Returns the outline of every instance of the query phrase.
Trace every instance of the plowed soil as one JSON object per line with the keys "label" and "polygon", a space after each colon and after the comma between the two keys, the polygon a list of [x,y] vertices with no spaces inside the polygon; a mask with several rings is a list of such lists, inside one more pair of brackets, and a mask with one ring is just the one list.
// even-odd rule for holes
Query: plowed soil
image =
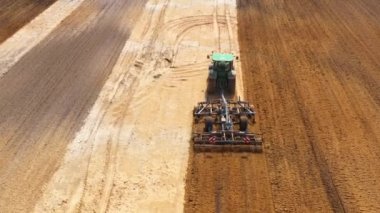
{"label": "plowed soil", "polygon": [[87,1],[76,11],[65,19],[58,28],[14,65],[0,80],[0,192],[0,207],[2,212],[11,212],[15,211],[30,212],[33,208],[42,193],[43,187],[55,171],[66,150],[67,144],[71,141],[82,124],[105,82],[115,63],[129,35],[129,32],[145,3],[144,1],[127,1],[121,0],[109,2],[98,0],[94,1]]}
{"label": "plowed soil", "polygon": [[[199,152],[195,153],[191,152],[189,156],[188,168],[186,180],[185,212],[238,212],[250,210],[255,210],[258,212],[268,212],[272,211],[272,198],[269,179],[266,168],[266,162],[263,154],[229,153],[203,153]],[[227,7],[223,1],[215,1],[215,12],[220,15],[235,17],[232,22],[225,27],[231,30],[229,34],[227,30],[223,30],[224,23],[214,23],[214,31],[218,39],[215,50],[226,52],[239,52],[239,45],[233,40],[237,38],[236,9],[235,2]],[[237,71],[237,88],[235,96],[230,94],[226,96],[230,100],[239,96],[244,99],[243,83],[241,79],[242,76],[239,61],[235,61],[235,67]],[[220,96],[215,94],[206,94],[208,98],[220,98]],[[193,129],[202,129],[203,124],[196,124]],[[256,129],[251,127],[251,131],[256,131]],[[229,37],[231,39],[224,39]],[[226,7],[227,9],[221,10]]]}
{"label": "plowed soil", "polygon": [[268,0],[258,1],[238,0],[238,18],[240,50],[246,98],[256,106],[258,111],[258,124],[255,128],[264,133],[265,145],[263,154],[192,154],[190,158],[187,185],[186,212],[332,212],[377,212],[380,208],[380,160],[379,130],[380,122],[380,65],[378,61],[380,57],[380,5],[377,0],[353,1],[342,0],[328,1],[311,0],[282,1]]}
{"label": "plowed soil", "polygon": [[[12,48],[17,39],[3,42],[1,54],[0,81],[0,212],[181,212],[184,206],[186,212],[376,212],[380,210],[380,148],[379,143],[380,105],[380,5],[377,0],[288,0],[238,0],[237,11],[235,0],[112,0],[86,0],[82,1],[59,1],[48,9],[40,25],[16,34],[24,39],[21,46],[33,39],[33,48]],[[238,153],[188,153],[192,122],[191,110],[197,101],[203,101],[206,84],[208,61],[205,56],[213,50],[240,53],[241,62],[235,64],[238,73],[237,94],[255,105],[258,111],[257,124],[251,130],[264,133],[265,146],[262,154]],[[8,15],[23,18],[19,10],[34,10],[19,3],[33,1],[3,1],[1,9],[12,3],[20,5]],[[59,16],[50,27],[45,27],[45,18],[58,9]],[[185,207],[183,203],[185,180],[186,186]],[[45,35],[35,40],[35,34]]]}
{"label": "plowed soil", "polygon": [[39,14],[56,1],[57,0],[37,0],[39,1],[33,0],[0,0],[0,43],[1,43],[23,26]]}

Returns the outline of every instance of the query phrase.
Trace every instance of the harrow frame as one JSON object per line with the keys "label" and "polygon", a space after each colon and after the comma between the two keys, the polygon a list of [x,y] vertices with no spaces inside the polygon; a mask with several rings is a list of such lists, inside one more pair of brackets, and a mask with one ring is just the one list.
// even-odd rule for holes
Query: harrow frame
{"label": "harrow frame", "polygon": [[262,135],[248,132],[248,129],[243,130],[235,128],[242,122],[242,117],[248,117],[254,124],[256,111],[248,102],[239,100],[235,101],[231,100],[226,101],[222,93],[222,99],[215,99],[215,100],[199,102],[194,109],[193,114],[195,123],[198,123],[203,120],[206,126],[206,118],[212,120],[211,129],[216,128],[214,131],[208,131],[205,126],[202,132],[194,132],[193,135],[194,149],[197,151],[232,151],[255,152],[262,152]]}

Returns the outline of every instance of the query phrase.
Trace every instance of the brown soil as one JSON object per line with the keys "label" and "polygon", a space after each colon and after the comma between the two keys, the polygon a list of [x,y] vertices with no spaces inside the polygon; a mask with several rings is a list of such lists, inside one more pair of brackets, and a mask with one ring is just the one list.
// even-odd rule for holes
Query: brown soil
{"label": "brown soil", "polygon": [[[190,136],[192,105],[201,100],[205,86],[207,61],[204,56],[212,50],[240,52],[236,40],[236,14],[232,0],[203,1],[163,0],[150,0],[139,19],[145,1],[106,0],[87,0],[44,40],[21,58],[0,80],[0,212],[32,212],[51,212],[58,211],[143,212],[158,211],[171,212],[182,211],[183,178],[187,156],[187,142]],[[296,0],[288,1],[266,0],[239,0],[239,37],[243,77],[239,75],[237,94],[246,96],[258,109],[257,126],[252,130],[264,133],[265,146],[263,154],[235,153],[190,153],[186,190],[185,212],[376,212],[380,207],[380,149],[379,145],[380,108],[380,66],[377,60],[380,55],[380,6],[376,0]],[[95,101],[89,117],[84,121]]]}
{"label": "brown soil", "polygon": [[11,36],[18,30],[47,8],[57,0],[37,0],[39,1],[33,0],[0,0],[0,43],[1,43]]}
{"label": "brown soil", "polygon": [[97,0],[86,2],[63,22],[51,35],[28,53],[0,79],[0,192],[0,206],[2,212],[18,211],[29,212],[34,206],[41,194],[42,187],[54,172],[63,156],[67,145],[72,139],[80,127],[114,65],[129,35],[129,31],[146,1],[127,1],[121,0],[109,2]]}
{"label": "brown soil", "polygon": [[253,211],[258,212],[268,212],[272,211],[272,199],[268,176],[267,174],[265,158],[261,154],[238,153],[191,153],[187,177],[185,212],[249,212]]}
{"label": "brown soil", "polygon": [[380,58],[380,14],[380,6],[377,0],[356,1],[352,0],[319,1],[315,0],[279,1],[272,0],[260,1],[239,0],[238,8],[239,37],[244,84],[248,100],[256,105],[258,110],[258,127],[265,135],[265,143],[264,154],[236,154],[226,153],[217,155],[199,154],[191,154],[187,185],[186,208],[187,212],[209,212],[215,211],[240,212],[266,212],[270,211],[285,212],[346,212],[376,212],[380,207],[380,168],[380,147],[379,143],[380,109],[380,65],[377,59]]}

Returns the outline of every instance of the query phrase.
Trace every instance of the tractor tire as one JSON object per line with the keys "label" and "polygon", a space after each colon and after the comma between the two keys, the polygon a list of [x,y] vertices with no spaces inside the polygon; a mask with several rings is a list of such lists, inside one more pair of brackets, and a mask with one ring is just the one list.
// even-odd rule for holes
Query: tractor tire
{"label": "tractor tire", "polygon": [[236,84],[236,80],[235,78],[233,79],[228,79],[228,92],[230,95],[234,95],[235,93]]}
{"label": "tractor tire", "polygon": [[248,118],[245,116],[241,116],[240,119],[239,126],[239,130],[245,132],[247,131],[248,127]]}
{"label": "tractor tire", "polygon": [[213,128],[213,124],[214,122],[212,117],[211,116],[207,116],[206,118],[205,116],[205,123],[204,132],[212,132]]}
{"label": "tractor tire", "polygon": [[215,93],[216,83],[217,82],[213,79],[208,79],[207,84],[207,92],[208,94],[212,94]]}

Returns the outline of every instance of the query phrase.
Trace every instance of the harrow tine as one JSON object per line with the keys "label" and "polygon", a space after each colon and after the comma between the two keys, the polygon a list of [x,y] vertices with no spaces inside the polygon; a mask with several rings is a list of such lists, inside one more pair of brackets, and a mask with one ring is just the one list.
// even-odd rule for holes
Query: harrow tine
{"label": "harrow tine", "polygon": [[239,145],[220,145],[202,144],[195,144],[194,147],[194,151],[197,152],[240,152],[244,152],[261,153],[262,151],[262,149],[258,149],[257,146],[253,145],[243,145],[245,146]]}

